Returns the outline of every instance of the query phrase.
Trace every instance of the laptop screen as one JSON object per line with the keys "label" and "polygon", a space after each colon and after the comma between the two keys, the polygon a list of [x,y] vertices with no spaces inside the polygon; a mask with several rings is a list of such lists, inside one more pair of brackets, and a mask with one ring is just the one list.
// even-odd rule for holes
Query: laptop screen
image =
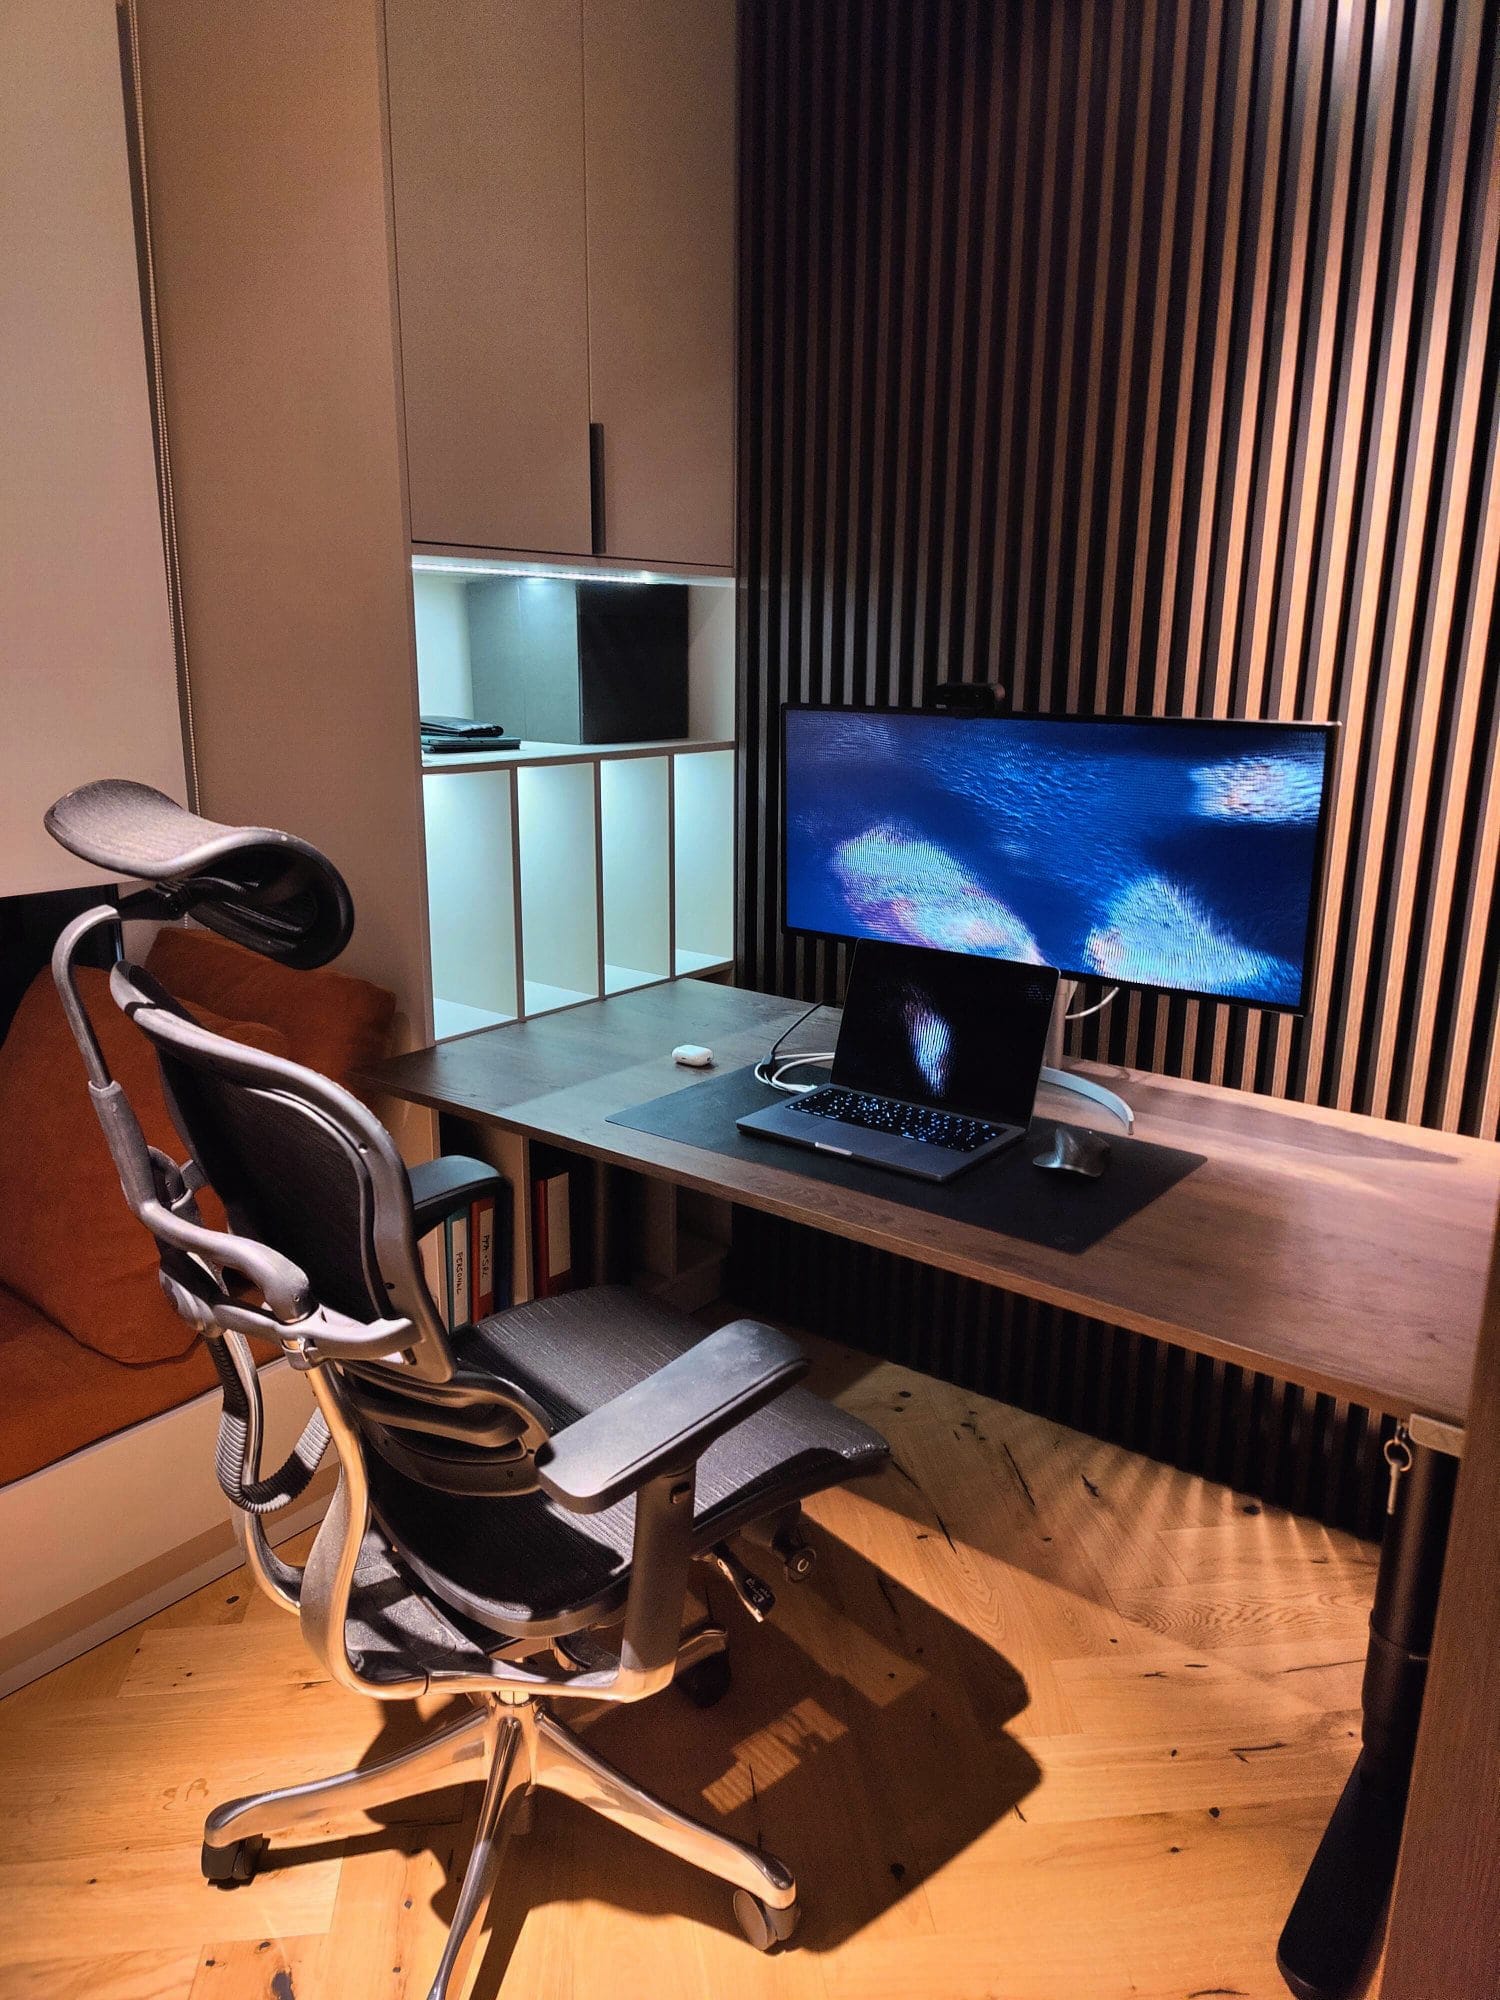
{"label": "laptop screen", "polygon": [[1052,968],[931,949],[866,940],[856,946],[832,1071],[833,1083],[1001,1123],[1026,1125],[1032,1114],[1058,977]]}

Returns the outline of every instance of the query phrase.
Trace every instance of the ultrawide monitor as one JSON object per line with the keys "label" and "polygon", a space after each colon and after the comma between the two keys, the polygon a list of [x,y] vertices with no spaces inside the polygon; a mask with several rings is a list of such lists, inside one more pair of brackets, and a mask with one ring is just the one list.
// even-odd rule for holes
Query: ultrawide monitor
{"label": "ultrawide monitor", "polygon": [[1307,1006],[1322,876],[1336,726],[1321,724],[1002,716],[965,718],[930,713],[788,706],[783,715],[783,917],[790,931],[853,939],[870,938],[1054,966],[1062,973],[1298,1012]]}

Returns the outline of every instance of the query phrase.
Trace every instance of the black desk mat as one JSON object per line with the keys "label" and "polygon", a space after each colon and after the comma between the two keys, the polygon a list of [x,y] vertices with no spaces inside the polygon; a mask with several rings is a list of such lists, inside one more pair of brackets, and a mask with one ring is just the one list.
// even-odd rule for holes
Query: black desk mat
{"label": "black desk mat", "polygon": [[610,1115],[608,1122],[734,1158],[782,1166],[815,1179],[1063,1252],[1081,1252],[1091,1247],[1201,1165],[1205,1156],[1111,1133],[1111,1156],[1099,1180],[1035,1168],[1033,1158],[1050,1144],[1059,1121],[1037,1116],[1023,1142],[945,1184],[934,1184],[737,1131],[736,1118],[776,1102],[778,1094],[755,1078],[752,1065],[690,1084],[664,1096]]}

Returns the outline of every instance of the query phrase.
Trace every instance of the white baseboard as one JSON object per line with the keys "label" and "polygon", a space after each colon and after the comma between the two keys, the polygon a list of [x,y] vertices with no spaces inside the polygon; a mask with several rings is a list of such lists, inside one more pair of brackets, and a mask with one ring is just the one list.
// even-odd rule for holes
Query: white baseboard
{"label": "white baseboard", "polygon": [[[212,1461],[221,1400],[216,1389],[0,1489],[0,1556],[4,1570],[0,1617],[0,1697],[26,1684],[236,1567],[242,1559],[230,1504],[218,1486]],[[266,1414],[265,1466],[274,1466],[291,1447],[313,1407],[306,1382],[282,1359],[259,1371]],[[334,1483],[327,1463],[303,1500],[267,1524],[273,1541],[284,1541],[319,1519]]]}

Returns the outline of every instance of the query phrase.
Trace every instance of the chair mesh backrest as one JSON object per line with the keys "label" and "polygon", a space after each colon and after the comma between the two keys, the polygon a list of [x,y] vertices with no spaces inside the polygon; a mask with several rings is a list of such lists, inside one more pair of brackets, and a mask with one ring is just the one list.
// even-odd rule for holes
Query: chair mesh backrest
{"label": "chair mesh backrest", "polygon": [[373,1234],[373,1190],[356,1148],[323,1112],[285,1091],[249,1085],[158,1045],[163,1078],[195,1157],[223,1201],[234,1227],[287,1256],[306,1273],[320,1302],[361,1321],[388,1314],[391,1304],[376,1257]]}
{"label": "chair mesh backrest", "polygon": [[365,1105],[314,1071],[212,1033],[192,1020],[150,976],[129,965],[114,967],[111,992],[154,1047],[173,1120],[200,1168],[224,1203],[232,1230],[291,1261],[308,1281],[314,1304],[359,1323],[408,1322],[413,1339],[398,1354],[335,1362],[354,1424],[381,1455],[428,1463],[436,1453],[450,1470],[457,1452],[472,1486],[478,1461],[499,1490],[529,1476],[529,1449],[520,1442],[537,1420],[501,1381],[463,1369],[423,1276],[409,1179],[392,1140]]}

